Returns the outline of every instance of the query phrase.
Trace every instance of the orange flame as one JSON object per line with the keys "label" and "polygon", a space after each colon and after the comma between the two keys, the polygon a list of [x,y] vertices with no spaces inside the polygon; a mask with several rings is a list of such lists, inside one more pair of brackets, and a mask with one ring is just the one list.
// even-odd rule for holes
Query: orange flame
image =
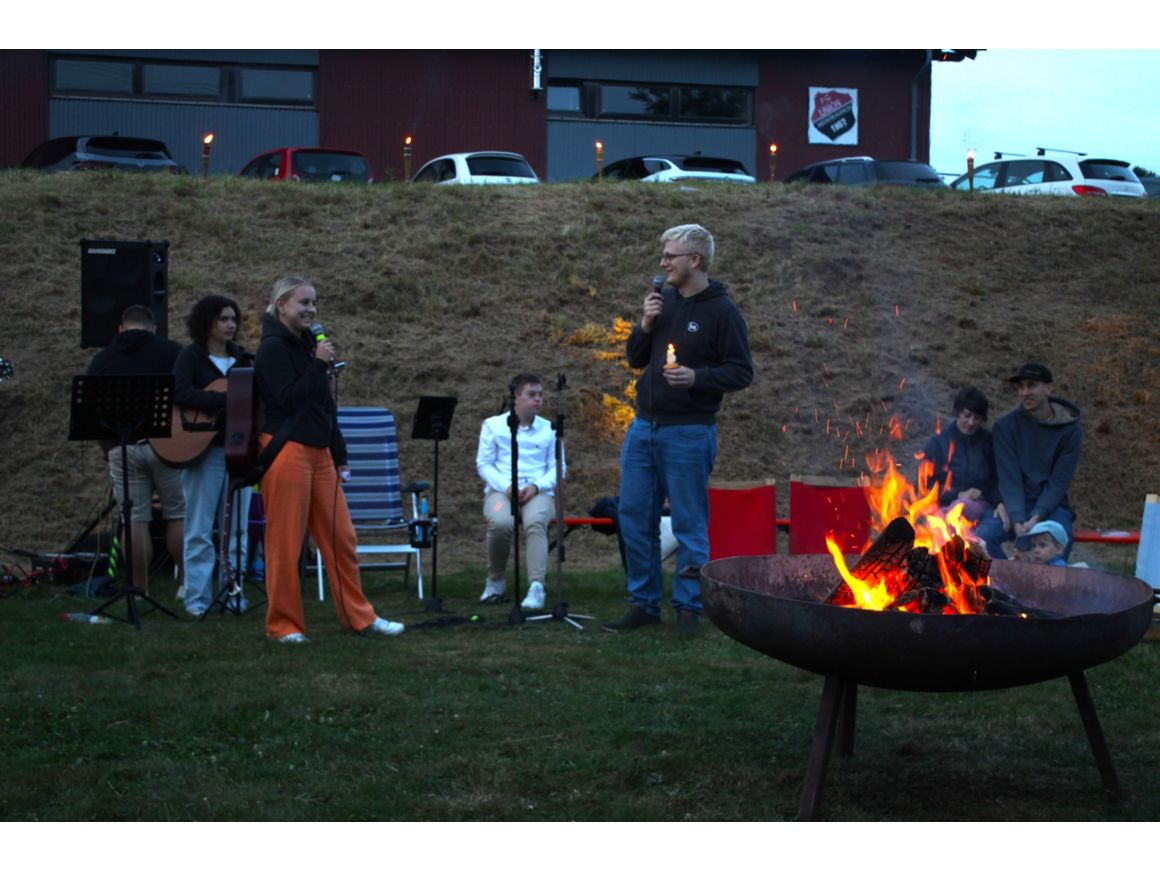
{"label": "orange flame", "polygon": [[[940,487],[950,481],[933,481],[933,462],[924,458],[919,463],[917,489],[899,471],[890,452],[877,452],[865,458],[872,475],[863,478],[863,488],[870,511],[870,526],[879,535],[894,518],[905,517],[915,531],[914,546],[926,548],[935,558],[943,584],[942,593],[953,603],[947,612],[972,613],[978,610],[977,597],[972,590],[978,583],[989,584],[989,577],[978,581],[969,575],[961,563],[950,557],[956,536],[967,545],[976,540],[973,534],[974,523],[963,517],[963,505],[959,502],[946,511],[940,511],[938,502]],[[864,609],[882,610],[890,607],[904,585],[903,578],[891,574],[868,581],[854,577],[846,565],[839,544],[828,534],[826,543],[837,568],[853,595],[854,606]]]}

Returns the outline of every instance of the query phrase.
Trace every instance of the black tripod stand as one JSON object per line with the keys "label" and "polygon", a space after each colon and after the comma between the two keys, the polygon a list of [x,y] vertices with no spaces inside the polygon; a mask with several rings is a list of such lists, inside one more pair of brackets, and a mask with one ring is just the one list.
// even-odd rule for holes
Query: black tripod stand
{"label": "black tripod stand", "polygon": [[434,441],[434,456],[432,510],[429,518],[421,518],[429,524],[429,539],[432,552],[431,567],[431,593],[424,608],[430,612],[443,612],[442,601],[437,592],[438,572],[437,563],[438,537],[439,441],[449,440],[449,430],[458,398],[450,396],[421,396],[414,418],[412,433],[413,439]]}
{"label": "black tripod stand", "polygon": [[522,623],[525,619],[522,606],[520,575],[520,533],[521,517],[519,499],[520,492],[518,470],[519,449],[517,436],[520,420],[516,410],[515,395],[515,378],[509,384],[509,411],[507,422],[510,432],[511,474],[511,482],[509,500],[513,526],[512,529],[514,593],[514,605],[509,617],[509,623],[514,625]]}
{"label": "black tripod stand", "polygon": [[566,376],[563,372],[557,374],[556,389],[556,416],[552,425],[556,434],[554,447],[556,468],[555,497],[556,519],[556,603],[551,613],[529,617],[527,621],[540,621],[549,620],[566,622],[579,630],[584,630],[584,626],[574,620],[592,620],[594,616],[568,613],[568,603],[564,601],[563,564],[565,557],[564,488],[564,447],[566,415],[563,411],[562,392],[566,385]]}
{"label": "black tripod stand", "polygon": [[132,510],[128,474],[128,446],[131,440],[170,437],[173,403],[173,377],[170,373],[144,375],[84,375],[73,378],[68,440],[102,440],[113,434],[119,439],[122,477],[122,521],[129,576],[126,585],[92,613],[100,615],[117,601],[126,599],[128,620],[140,631],[141,626],[137,603],[138,598],[152,606],[150,611],[159,610],[177,620],[176,615],[133,584],[133,568],[136,562],[132,542]]}

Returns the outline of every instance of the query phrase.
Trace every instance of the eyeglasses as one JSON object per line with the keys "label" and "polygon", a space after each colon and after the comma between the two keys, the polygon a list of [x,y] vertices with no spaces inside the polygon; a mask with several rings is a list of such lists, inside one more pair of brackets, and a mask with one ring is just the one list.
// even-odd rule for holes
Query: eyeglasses
{"label": "eyeglasses", "polygon": [[694,252],[677,253],[663,252],[660,258],[661,263],[669,262],[674,259],[679,257],[692,256]]}

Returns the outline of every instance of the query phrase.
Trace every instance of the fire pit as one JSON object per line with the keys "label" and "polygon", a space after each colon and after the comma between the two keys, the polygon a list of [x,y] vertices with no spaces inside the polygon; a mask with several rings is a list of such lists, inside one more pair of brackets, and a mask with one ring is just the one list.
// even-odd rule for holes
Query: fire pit
{"label": "fire pit", "polygon": [[857,684],[914,691],[965,691],[1013,687],[1068,676],[1107,792],[1117,798],[1120,789],[1082,671],[1115,658],[1135,645],[1147,631],[1152,616],[1153,594],[1147,584],[1133,578],[1093,570],[1058,568],[1022,562],[995,562],[990,570],[991,585],[1039,611],[1057,614],[1051,618],[868,611],[823,603],[842,579],[830,555],[740,557],[709,562],[701,570],[704,610],[715,625],[738,641],[776,659],[826,677],[799,814],[803,821],[817,817],[826,765],[841,723],[841,753],[852,753]]}

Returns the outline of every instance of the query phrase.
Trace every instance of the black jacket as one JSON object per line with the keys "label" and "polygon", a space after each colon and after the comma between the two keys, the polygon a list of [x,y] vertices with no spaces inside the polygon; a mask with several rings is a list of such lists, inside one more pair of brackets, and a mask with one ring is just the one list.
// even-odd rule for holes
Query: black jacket
{"label": "black jacket", "polygon": [[[91,361],[87,373],[92,375],[115,374],[170,374],[181,348],[177,342],[157,336],[147,329],[130,329],[118,333],[111,344],[97,353]],[[115,440],[101,439],[101,446],[106,452],[119,442]]]}
{"label": "black jacket", "polygon": [[[199,344],[193,343],[182,348],[174,365],[174,403],[182,408],[196,409],[217,414],[224,419],[223,413],[227,404],[226,393],[204,390],[209,384],[224,377],[211,359],[207,349]],[[227,354],[236,360],[235,366],[252,365],[253,356],[231,341],[227,346]],[[224,429],[216,435],[213,443],[217,446],[224,445]]]}
{"label": "black jacket", "polygon": [[[636,323],[627,342],[627,360],[633,368],[644,368],[636,383],[637,417],[661,425],[712,424],[725,393],[742,389],[751,384],[754,374],[745,321],[722,283],[713,279],[704,290],[690,297],[682,297],[674,287],[663,287],[663,310],[647,333]],[[663,378],[663,369],[668,343],[675,345],[677,364],[695,370],[695,382],[691,389],[673,389]]]}
{"label": "black jacket", "polygon": [[336,466],[346,465],[346,445],[337,423],[337,411],[330,388],[328,364],[314,358],[315,338],[308,332],[295,335],[273,316],[266,313],[262,319],[262,338],[254,362],[257,391],[263,401],[265,417],[262,432],[274,435],[283,421],[293,417],[304,407],[305,413],[290,434],[288,440],[315,447],[329,447]]}

